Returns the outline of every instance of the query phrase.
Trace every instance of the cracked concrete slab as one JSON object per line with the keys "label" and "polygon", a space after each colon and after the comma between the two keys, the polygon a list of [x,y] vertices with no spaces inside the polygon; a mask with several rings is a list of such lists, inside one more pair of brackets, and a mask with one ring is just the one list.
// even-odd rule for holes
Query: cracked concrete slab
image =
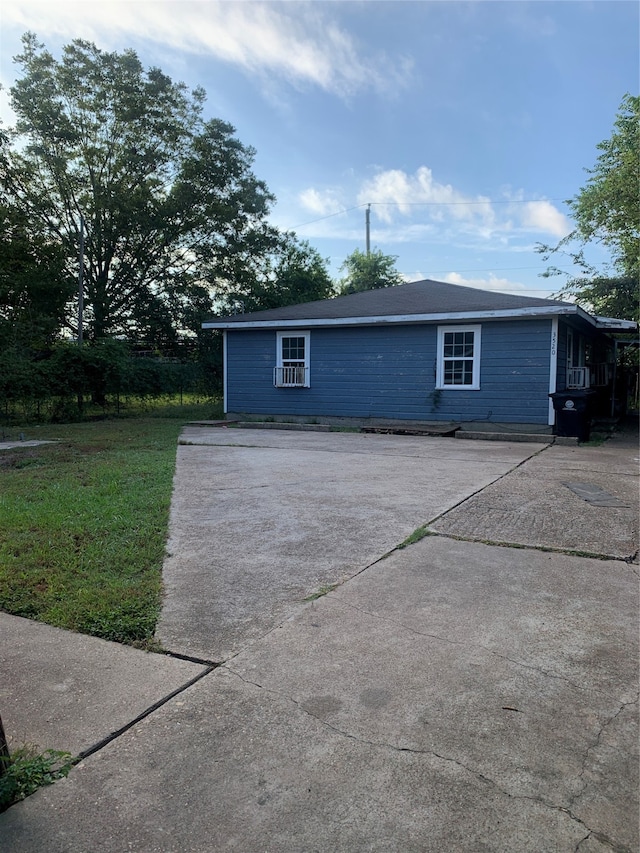
{"label": "cracked concrete slab", "polygon": [[[550,547],[624,559],[633,557],[638,552],[640,508],[638,484],[638,441],[614,439],[602,448],[551,445],[506,477],[497,481],[446,513],[431,526],[434,531],[479,541],[503,542],[528,546]],[[581,495],[568,490],[566,484],[579,480],[589,483],[592,489],[598,489],[614,498],[598,506],[593,502],[586,502]]]}
{"label": "cracked concrete slab", "polygon": [[165,600],[156,636],[169,651],[222,661],[249,642],[257,639],[300,608],[302,600],[323,586],[343,581],[402,542],[415,529],[498,478],[546,445],[537,444],[459,442],[454,439],[333,433],[306,433],[193,427],[184,429],[177,455],[168,547],[163,573]]}
{"label": "cracked concrete slab", "polygon": [[[388,744],[396,749],[432,753],[456,762],[516,798],[531,798],[574,815],[576,820],[625,851],[638,849],[638,591],[636,578],[629,565],[427,537],[404,551],[397,552],[313,605],[298,620],[275,631],[253,653],[239,655],[226,665],[243,678],[290,699],[331,728],[363,741]],[[556,850],[574,849],[567,840],[558,838]],[[334,625],[349,624],[348,636]]]}
{"label": "cracked concrete slab", "polygon": [[[41,791],[0,818],[0,828],[15,853],[80,850],[121,851],[254,851],[367,853],[371,851],[549,853],[637,850],[637,583],[629,565],[428,537],[392,555],[304,609],[76,768],[68,779]],[[73,813],[73,821],[60,821],[60,815]]]}
{"label": "cracked concrete slab", "polygon": [[[580,777],[582,786],[571,801],[571,812],[589,825],[602,826],[614,822],[621,828],[629,821],[629,815],[638,815],[637,782],[638,772],[638,707],[636,702],[622,705],[618,712],[603,725],[596,740],[585,755]],[[625,840],[626,846],[632,850],[637,843],[637,834],[627,833],[626,839],[619,835],[619,841]],[[616,766],[618,778],[613,778],[607,769]],[[636,743],[636,748],[630,750],[628,745]]]}
{"label": "cracked concrete slab", "polygon": [[631,693],[622,693],[621,702],[633,699],[638,667],[638,579],[633,566],[621,561],[604,561],[531,550],[496,547],[430,535],[406,550],[398,550],[341,589],[340,602],[387,620],[392,625],[430,635],[451,643],[480,649],[567,682],[579,689],[586,684],[605,694],[622,684],[632,684]]}
{"label": "cracked concrete slab", "polygon": [[[353,851],[357,853],[396,850],[419,853],[453,850],[533,853],[574,850],[587,831],[580,822],[561,809],[535,799],[517,798],[455,761],[428,752],[418,753],[342,735],[286,698],[242,681],[229,671],[218,671],[193,687],[180,703],[172,702],[113,745],[82,763],[69,778],[41,791],[3,817],[2,832],[15,853],[45,849],[50,853],[84,850],[116,851],[129,850],[171,853],[218,851]],[[73,808],[74,821],[59,820]]]}

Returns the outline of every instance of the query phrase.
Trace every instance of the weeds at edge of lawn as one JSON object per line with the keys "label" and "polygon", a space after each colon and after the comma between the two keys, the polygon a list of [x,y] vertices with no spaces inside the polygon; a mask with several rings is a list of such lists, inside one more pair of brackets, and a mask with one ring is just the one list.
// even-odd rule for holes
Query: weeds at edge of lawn
{"label": "weeds at edge of lawn", "polygon": [[0,781],[0,812],[4,811],[17,802],[21,801],[41,787],[52,784],[57,780],[66,777],[69,773],[73,764],[73,758],[71,753],[49,749],[41,752],[34,745],[28,744],[13,751],[10,757],[0,756],[0,761],[3,765]]}
{"label": "weeds at edge of lawn", "polygon": [[111,640],[152,648],[156,622],[160,609],[162,588],[161,579],[178,434],[182,424],[179,419],[139,418],[39,427],[43,438],[58,438],[58,443],[29,449],[30,465],[0,466],[0,608],[10,613]]}

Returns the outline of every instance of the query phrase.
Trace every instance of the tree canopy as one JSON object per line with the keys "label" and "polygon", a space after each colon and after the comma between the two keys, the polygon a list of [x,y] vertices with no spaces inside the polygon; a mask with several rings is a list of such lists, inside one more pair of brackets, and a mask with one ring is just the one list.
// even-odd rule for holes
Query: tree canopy
{"label": "tree canopy", "polygon": [[356,248],[345,260],[340,269],[347,274],[338,283],[338,293],[342,295],[363,291],[394,286],[402,283],[403,279],[400,273],[395,269],[396,256],[385,255],[379,250],[375,250],[367,254]]}
{"label": "tree canopy", "polygon": [[23,36],[23,52],[16,59],[22,73],[10,92],[17,125],[0,137],[0,203],[7,216],[30,224],[19,240],[31,242],[25,256],[55,251],[60,262],[56,277],[67,307],[61,319],[69,335],[77,335],[77,308],[68,285],[77,278],[81,229],[84,233],[83,281],[87,340],[116,336],[167,347],[185,329],[198,333],[202,316],[212,313],[214,304],[237,290],[257,288],[256,303],[267,306],[280,293],[284,299],[305,290],[304,274],[324,296],[323,261],[306,245],[276,231],[266,221],[274,197],[252,171],[255,151],[238,140],[233,126],[219,119],[203,119],[204,91],[176,83],[155,67],[145,71],[134,51],[104,52],[88,41],[75,40],[65,47],[58,62],[31,33]]}
{"label": "tree canopy", "polygon": [[229,291],[217,300],[228,310],[250,312],[328,298],[333,295],[333,283],[327,270],[327,261],[305,241],[301,241],[291,232],[280,232],[275,236],[270,250],[254,258],[246,276],[238,276]]}
{"label": "tree canopy", "polygon": [[0,351],[9,349],[18,350],[26,356],[35,356],[47,348],[57,336],[64,319],[66,305],[75,290],[75,283],[65,274],[63,254],[59,246],[36,232],[27,218],[19,212],[0,203]]}
{"label": "tree canopy", "polygon": [[[621,318],[640,318],[640,98],[626,94],[623,99],[616,118],[611,138],[598,144],[599,155],[593,168],[586,170],[589,176],[586,184],[575,197],[567,202],[576,227],[556,247],[541,246],[540,249],[547,258],[557,253],[566,253],[581,270],[581,275],[569,278],[560,292],[600,313]],[[586,261],[584,251],[589,244],[600,244],[609,250],[612,262],[612,270],[599,270]],[[561,274],[557,268],[551,268],[545,275]]]}

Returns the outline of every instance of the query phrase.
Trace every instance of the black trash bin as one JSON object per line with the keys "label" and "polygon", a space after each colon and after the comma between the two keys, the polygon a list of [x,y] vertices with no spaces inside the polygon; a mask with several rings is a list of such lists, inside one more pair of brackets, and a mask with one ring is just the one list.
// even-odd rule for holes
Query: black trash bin
{"label": "black trash bin", "polygon": [[591,422],[592,402],[596,392],[589,389],[575,389],[550,394],[556,414],[556,426],[555,431],[556,435],[566,437],[576,437],[583,442],[589,440]]}

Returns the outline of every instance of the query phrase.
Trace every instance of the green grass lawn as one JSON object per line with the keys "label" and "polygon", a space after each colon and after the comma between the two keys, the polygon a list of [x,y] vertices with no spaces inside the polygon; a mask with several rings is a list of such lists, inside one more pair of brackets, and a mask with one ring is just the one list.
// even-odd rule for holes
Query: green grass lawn
{"label": "green grass lawn", "polygon": [[143,645],[152,639],[161,603],[162,584],[161,580],[178,435],[183,422],[198,416],[202,418],[220,417],[220,409],[210,405],[207,410],[175,417],[149,417],[30,428],[25,438],[60,439],[56,444],[0,451],[0,610],[119,642]]}

